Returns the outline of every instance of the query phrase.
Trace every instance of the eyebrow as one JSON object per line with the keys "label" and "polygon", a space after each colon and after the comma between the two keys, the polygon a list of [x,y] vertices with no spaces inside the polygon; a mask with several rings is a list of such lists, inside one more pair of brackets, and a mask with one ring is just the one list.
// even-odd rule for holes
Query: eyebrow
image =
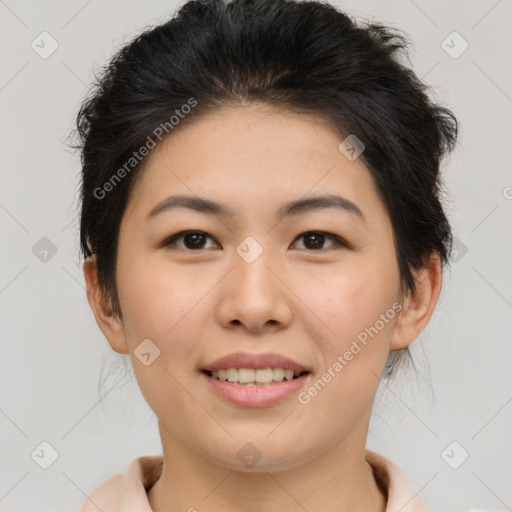
{"label": "eyebrow", "polygon": [[[327,194],[325,195],[315,196],[292,201],[285,203],[277,210],[276,215],[277,219],[281,220],[286,217],[292,216],[327,208],[339,208],[349,213],[354,214],[363,220],[365,220],[362,212],[356,204],[348,199],[337,195]],[[167,198],[155,205],[146,216],[145,222],[165,212],[169,211],[176,208],[185,208],[205,214],[228,217],[235,217],[235,212],[225,204],[219,203],[208,199],[195,196],[175,195]]]}

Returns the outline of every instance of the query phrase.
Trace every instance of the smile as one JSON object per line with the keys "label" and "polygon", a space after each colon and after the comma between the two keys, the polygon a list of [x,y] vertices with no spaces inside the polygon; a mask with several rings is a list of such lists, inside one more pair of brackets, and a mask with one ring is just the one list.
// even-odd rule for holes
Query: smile
{"label": "smile", "polygon": [[[222,400],[239,407],[257,408],[274,406],[297,394],[309,381],[312,375],[310,372],[303,372],[299,375],[294,375],[293,370],[289,370],[287,374],[289,378],[292,371],[291,379],[287,379],[282,368],[261,369],[267,371],[262,375],[268,382],[256,382],[256,370],[252,369],[241,369],[231,368],[224,370],[226,380],[220,379],[218,373],[223,370],[216,371],[216,377],[213,371],[201,371],[200,374],[206,381],[209,391]],[[278,378],[283,371],[283,379],[279,380],[273,380],[275,370]],[[243,381],[250,377],[255,380],[248,382],[239,382],[240,376]],[[272,371],[272,380],[268,383],[269,371]],[[228,375],[232,375],[233,382],[228,381]],[[251,372],[255,372],[253,378]],[[243,372],[248,370],[248,373]]]}

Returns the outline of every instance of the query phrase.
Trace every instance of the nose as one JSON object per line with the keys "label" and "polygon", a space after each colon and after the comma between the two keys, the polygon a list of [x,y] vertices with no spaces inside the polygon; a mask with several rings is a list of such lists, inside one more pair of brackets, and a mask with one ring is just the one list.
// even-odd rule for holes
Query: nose
{"label": "nose", "polygon": [[226,328],[241,326],[251,333],[257,333],[265,331],[277,331],[285,328],[290,324],[292,317],[292,306],[290,302],[293,296],[285,283],[283,272],[276,263],[269,250],[265,250],[255,261],[249,263],[236,254],[233,261],[233,268],[220,283],[216,312],[219,322]]}

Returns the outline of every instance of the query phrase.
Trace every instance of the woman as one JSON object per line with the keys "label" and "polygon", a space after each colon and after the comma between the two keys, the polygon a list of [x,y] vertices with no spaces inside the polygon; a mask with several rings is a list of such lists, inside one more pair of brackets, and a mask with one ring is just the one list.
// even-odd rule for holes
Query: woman
{"label": "woman", "polygon": [[77,119],[82,151],[81,242],[88,299],[99,326],[114,351],[130,355],[140,389],[158,419],[163,455],[136,458],[125,473],[116,475],[90,494],[81,510],[195,511],[426,511],[424,500],[396,465],[365,447],[372,406],[380,379],[391,376],[429,320],[436,305],[451,246],[451,230],[440,201],[440,162],[456,142],[457,123],[452,113],[430,101],[424,84],[397,57],[407,41],[391,29],[375,24],[362,27],[328,3],[275,0],[193,0],[185,3],[172,19],[143,33],[115,55],[82,108]]}

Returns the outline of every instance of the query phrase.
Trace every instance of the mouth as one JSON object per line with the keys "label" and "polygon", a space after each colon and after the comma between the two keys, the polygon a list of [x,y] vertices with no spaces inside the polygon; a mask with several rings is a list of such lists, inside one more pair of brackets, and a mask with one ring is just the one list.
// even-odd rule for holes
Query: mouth
{"label": "mouth", "polygon": [[258,369],[244,368],[226,368],[228,369],[210,370],[203,369],[199,372],[206,384],[208,389],[214,396],[239,408],[251,408],[274,407],[285,401],[290,399],[308,384],[312,377],[312,372],[278,368],[262,368]]}
{"label": "mouth", "polygon": [[235,352],[222,357],[202,367],[199,372],[207,385],[207,389],[217,397],[239,407],[266,407],[275,406],[288,399],[309,383],[312,378],[313,368],[300,363],[284,355],[276,353],[257,353]]}

